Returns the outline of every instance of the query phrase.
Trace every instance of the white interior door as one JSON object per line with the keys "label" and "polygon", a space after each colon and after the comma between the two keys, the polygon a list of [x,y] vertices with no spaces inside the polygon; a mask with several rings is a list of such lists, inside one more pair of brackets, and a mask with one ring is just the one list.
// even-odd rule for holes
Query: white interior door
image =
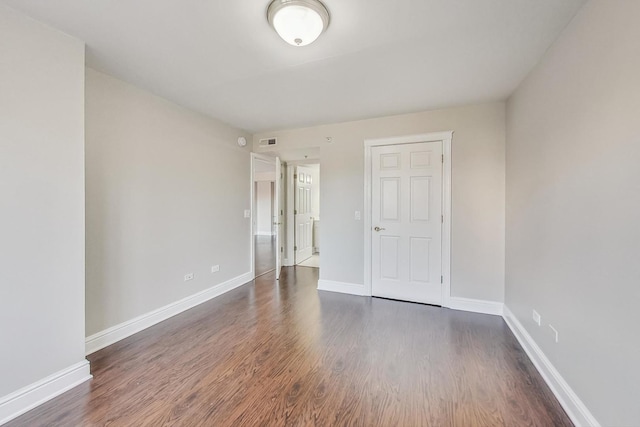
{"label": "white interior door", "polygon": [[312,256],[312,229],[313,225],[311,204],[312,202],[312,170],[307,167],[298,166],[294,175],[295,185],[295,209],[294,213],[295,219],[295,260],[296,264],[301,262]]}
{"label": "white interior door", "polygon": [[372,261],[372,295],[395,299],[440,305],[442,302],[442,141],[372,147],[371,213],[372,225],[371,235]]}
{"label": "white interior door", "polygon": [[276,243],[275,247],[276,253],[276,279],[279,279],[282,263],[282,251],[281,246],[283,242],[283,238],[282,234],[283,230],[283,208],[284,204],[282,199],[283,195],[283,191],[282,187],[283,183],[282,174],[281,162],[279,157],[276,157],[275,165],[276,169],[276,177],[274,189],[275,190],[274,199],[274,216],[273,214],[276,239]]}

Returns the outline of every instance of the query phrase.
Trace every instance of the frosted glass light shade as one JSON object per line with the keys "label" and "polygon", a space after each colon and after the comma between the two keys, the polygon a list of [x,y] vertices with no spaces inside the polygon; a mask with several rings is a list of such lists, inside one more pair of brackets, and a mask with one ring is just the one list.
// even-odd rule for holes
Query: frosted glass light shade
{"label": "frosted glass light shade", "polygon": [[269,6],[267,14],[270,23],[282,39],[294,46],[304,46],[309,44],[316,40],[327,27],[329,23],[329,15],[327,10],[322,3],[316,0],[274,0]]}

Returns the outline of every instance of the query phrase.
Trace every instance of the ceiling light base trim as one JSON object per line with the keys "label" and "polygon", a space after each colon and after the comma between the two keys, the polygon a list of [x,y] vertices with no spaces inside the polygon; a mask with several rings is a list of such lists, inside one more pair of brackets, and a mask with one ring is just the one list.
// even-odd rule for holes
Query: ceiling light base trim
{"label": "ceiling light base trim", "polygon": [[304,46],[309,44],[316,40],[328,27],[330,20],[330,16],[326,7],[318,0],[273,0],[269,5],[267,11],[267,20],[282,39],[294,46]]}

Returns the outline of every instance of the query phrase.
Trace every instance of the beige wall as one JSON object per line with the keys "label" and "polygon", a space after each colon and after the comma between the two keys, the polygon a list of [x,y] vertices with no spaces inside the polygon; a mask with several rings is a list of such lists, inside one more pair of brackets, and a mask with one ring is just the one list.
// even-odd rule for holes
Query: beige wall
{"label": "beige wall", "polygon": [[[3,396],[76,364],[84,361],[84,168],[83,149],[84,127],[84,47],[83,43],[37,22],[0,4],[0,216],[0,403]],[[9,415],[0,409],[0,420]]]}
{"label": "beige wall", "polygon": [[[638,400],[640,393],[640,341],[638,337],[640,290],[640,226],[640,43],[640,1],[592,0],[584,7],[543,60],[508,102],[506,303],[569,384],[603,426],[637,426],[640,419]],[[541,314],[542,328],[531,321],[533,308]],[[559,342],[555,343],[547,324],[559,329]]]}
{"label": "beige wall", "polygon": [[[254,151],[268,151],[258,146],[258,139],[273,136],[278,137],[278,150],[311,147],[320,147],[321,183],[320,189],[322,257],[321,279],[357,284],[364,283],[364,234],[362,221],[354,221],[354,210],[362,211],[364,200],[364,139],[452,130],[455,131],[452,146],[452,267],[451,280],[453,296],[502,302],[504,292],[504,222],[505,172],[504,168],[505,118],[505,104],[498,102],[488,104],[440,110],[299,129],[270,132],[254,135]],[[333,136],[333,144],[326,143],[326,136]]]}
{"label": "beige wall", "polygon": [[[240,135],[250,138],[248,134],[187,110],[135,87],[91,69],[86,70],[86,150],[87,238],[87,267],[86,324],[88,336],[250,271],[250,219],[243,217],[243,211],[250,208],[250,147],[239,148],[235,142]],[[183,278],[186,273],[195,273],[195,280],[185,282]],[[210,273],[213,264],[221,265],[219,273]]]}

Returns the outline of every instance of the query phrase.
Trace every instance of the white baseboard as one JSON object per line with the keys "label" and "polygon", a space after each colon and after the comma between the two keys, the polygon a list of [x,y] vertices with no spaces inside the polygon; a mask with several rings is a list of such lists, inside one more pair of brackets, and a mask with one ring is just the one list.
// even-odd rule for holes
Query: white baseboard
{"label": "white baseboard", "polygon": [[576,427],[586,426],[599,427],[599,423],[553,365],[523,326],[505,304],[503,317],[513,333],[525,351],[532,362],[554,394]]}
{"label": "white baseboard", "polygon": [[259,231],[254,234],[257,236],[275,236],[275,234],[271,232],[269,232]]}
{"label": "white baseboard", "polygon": [[447,307],[452,309],[477,313],[495,315],[502,316],[503,312],[503,303],[492,301],[480,300],[458,297],[450,297]]}
{"label": "white baseboard", "polygon": [[248,272],[205,290],[172,303],[92,335],[86,338],[86,354],[90,354],[167,319],[191,308],[227,292],[252,280],[253,280],[252,272]]}
{"label": "white baseboard", "polygon": [[356,284],[326,280],[318,280],[318,290],[334,292],[356,295],[363,296],[368,295],[366,292],[365,286]]}
{"label": "white baseboard", "polygon": [[69,367],[8,395],[0,398],[0,425],[4,424],[11,420],[44,403],[80,384],[92,378],[88,360],[83,361]]}

